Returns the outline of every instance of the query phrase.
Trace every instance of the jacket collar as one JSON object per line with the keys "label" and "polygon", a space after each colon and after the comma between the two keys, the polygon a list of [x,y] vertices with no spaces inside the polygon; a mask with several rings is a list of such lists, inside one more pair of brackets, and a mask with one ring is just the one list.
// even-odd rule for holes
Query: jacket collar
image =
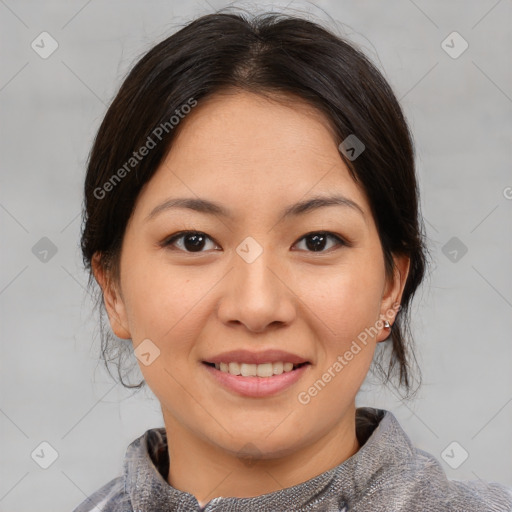
{"label": "jacket collar", "polygon": [[[164,428],[151,429],[130,444],[126,453],[124,465],[124,478],[125,492],[130,496],[133,509],[139,512],[174,511],[202,511],[206,512],[236,510],[242,512],[260,510],[285,511],[292,502],[295,510],[343,511],[347,506],[363,501],[373,494],[381,495],[384,474],[389,487],[389,474],[398,467],[413,467],[414,448],[393,414],[385,410],[362,407],[356,410],[356,433],[361,447],[354,455],[336,467],[300,484],[260,496],[247,498],[219,497],[213,499],[202,509],[193,495],[176,489],[169,484],[164,477],[168,471],[167,436]],[[403,475],[399,476],[403,486]]]}

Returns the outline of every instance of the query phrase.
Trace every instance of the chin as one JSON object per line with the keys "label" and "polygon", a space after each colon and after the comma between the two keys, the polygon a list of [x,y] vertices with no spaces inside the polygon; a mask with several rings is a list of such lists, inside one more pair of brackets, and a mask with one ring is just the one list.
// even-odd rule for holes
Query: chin
{"label": "chin", "polygon": [[258,461],[266,460],[270,460],[282,458],[292,453],[296,450],[296,447],[291,445],[283,447],[283,445],[277,446],[268,446],[268,443],[264,443],[263,445],[256,440],[252,441],[249,441],[236,451],[231,451],[232,454],[248,464],[252,462],[254,463]]}
{"label": "chin", "polygon": [[220,448],[239,458],[252,460],[277,459],[288,455],[298,449],[302,440],[296,440],[292,439],[289,432],[284,431],[279,433],[275,432],[270,434],[271,428],[259,431],[230,431],[232,436],[227,435],[221,440],[215,443]]}

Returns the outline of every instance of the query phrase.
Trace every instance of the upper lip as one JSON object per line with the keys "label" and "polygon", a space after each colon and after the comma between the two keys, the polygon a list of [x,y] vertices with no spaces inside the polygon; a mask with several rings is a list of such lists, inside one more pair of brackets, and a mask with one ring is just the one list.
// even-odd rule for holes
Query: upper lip
{"label": "upper lip", "polygon": [[204,361],[210,363],[225,363],[234,362],[250,364],[261,364],[271,362],[290,362],[296,365],[307,362],[310,362],[303,357],[286,351],[270,349],[259,352],[254,352],[246,350],[235,350],[219,354]]}

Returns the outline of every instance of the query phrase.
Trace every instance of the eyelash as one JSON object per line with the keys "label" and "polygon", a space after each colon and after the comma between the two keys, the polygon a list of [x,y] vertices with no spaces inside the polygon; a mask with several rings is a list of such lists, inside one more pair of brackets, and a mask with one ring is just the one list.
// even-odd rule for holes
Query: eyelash
{"label": "eyelash", "polygon": [[[202,235],[212,241],[217,245],[219,245],[210,237],[206,233],[199,231],[181,231],[171,236],[162,242],[161,246],[173,250],[180,250],[187,254],[200,254],[207,251],[198,251],[196,252],[183,250],[171,246],[174,242],[188,235]],[[351,244],[339,236],[329,231],[312,231],[302,236],[296,243],[300,242],[312,235],[324,235],[335,240],[337,242],[337,246],[343,246],[350,247]],[[305,251],[314,254],[324,254],[330,252],[333,248],[327,250],[317,251]]]}

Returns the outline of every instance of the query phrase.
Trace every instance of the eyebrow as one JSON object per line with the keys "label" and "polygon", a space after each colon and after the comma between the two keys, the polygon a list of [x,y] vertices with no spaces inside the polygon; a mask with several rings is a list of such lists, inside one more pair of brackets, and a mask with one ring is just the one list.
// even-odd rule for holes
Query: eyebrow
{"label": "eyebrow", "polygon": [[[189,209],[195,211],[205,214],[219,216],[233,220],[233,214],[221,204],[204,199],[196,198],[171,198],[157,206],[149,213],[145,220],[148,221],[164,211],[177,208]],[[357,203],[350,199],[341,195],[331,195],[329,196],[316,196],[307,200],[298,202],[287,207],[280,212],[280,218],[286,218],[298,216],[318,209],[323,207],[334,206],[340,206],[347,207],[359,212],[367,220],[363,210]]]}

